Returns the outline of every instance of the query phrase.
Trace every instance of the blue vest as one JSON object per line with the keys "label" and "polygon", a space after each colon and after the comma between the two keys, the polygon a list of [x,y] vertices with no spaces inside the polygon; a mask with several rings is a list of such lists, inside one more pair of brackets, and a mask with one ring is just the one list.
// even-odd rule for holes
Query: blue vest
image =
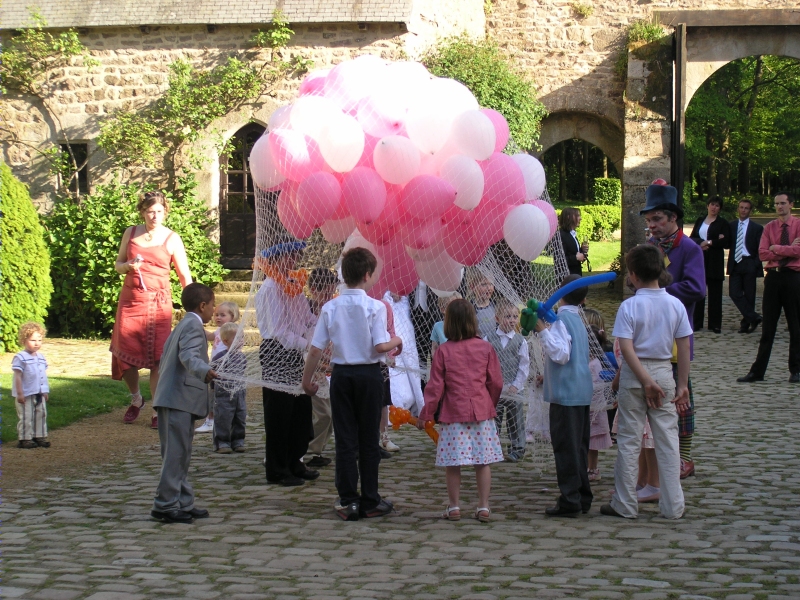
{"label": "blue vest", "polygon": [[500,362],[504,385],[513,383],[516,377],[521,362],[519,354],[520,349],[525,340],[520,334],[515,333],[513,337],[508,342],[504,349],[500,337],[495,330],[491,334],[487,336],[487,341],[492,344]]}
{"label": "blue vest", "polygon": [[560,311],[557,319],[564,324],[571,338],[571,354],[568,362],[563,365],[557,364],[545,355],[544,374],[544,398],[546,402],[567,406],[586,406],[591,404],[593,392],[592,374],[589,368],[589,346],[587,329],[578,315],[567,311]]}

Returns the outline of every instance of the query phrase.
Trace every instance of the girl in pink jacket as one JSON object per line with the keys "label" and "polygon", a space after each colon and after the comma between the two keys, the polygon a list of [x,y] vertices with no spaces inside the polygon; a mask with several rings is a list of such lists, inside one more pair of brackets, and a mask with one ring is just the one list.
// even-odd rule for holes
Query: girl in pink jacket
{"label": "girl in pink jacket", "polygon": [[418,420],[418,426],[423,429],[425,421],[434,420],[440,423],[440,436],[437,448],[436,465],[445,467],[449,503],[442,518],[455,521],[461,518],[459,503],[462,465],[474,465],[479,499],[474,517],[483,523],[490,520],[489,497],[491,482],[490,464],[503,461],[502,450],[494,422],[495,410],[503,385],[503,379],[499,360],[492,346],[478,337],[478,324],[474,308],[467,300],[456,299],[447,306],[444,322],[444,333],[448,340],[439,347],[433,358],[429,380],[425,388],[425,404]]}

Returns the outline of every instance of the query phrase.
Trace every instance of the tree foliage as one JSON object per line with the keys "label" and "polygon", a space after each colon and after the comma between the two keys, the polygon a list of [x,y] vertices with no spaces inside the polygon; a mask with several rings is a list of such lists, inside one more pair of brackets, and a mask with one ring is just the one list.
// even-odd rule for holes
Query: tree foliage
{"label": "tree foliage", "polygon": [[459,37],[446,39],[427,53],[422,60],[431,73],[437,76],[452,78],[464,84],[475,96],[480,106],[497,110],[507,119],[512,140],[520,147],[526,150],[538,148],[541,121],[547,114],[545,107],[536,97],[537,93],[535,84],[513,67],[511,61],[490,38],[474,41],[465,35]]}
{"label": "tree foliage", "polygon": [[52,291],[50,275],[50,256],[44,241],[44,233],[26,186],[14,177],[9,167],[0,161],[0,237],[0,316],[0,352],[16,349],[18,328],[23,323],[29,321],[44,322]]}
{"label": "tree foliage", "polygon": [[[52,276],[55,286],[48,323],[55,330],[71,336],[107,335],[114,324],[117,302],[123,277],[116,272],[114,264],[125,229],[142,221],[135,208],[142,190],[133,185],[114,184],[98,187],[94,194],[84,196],[80,204],[67,199],[58,202],[51,213],[44,220],[52,255]],[[220,281],[226,272],[218,262],[219,248],[207,235],[213,224],[204,201],[197,196],[195,179],[190,176],[179,180],[176,191],[169,195],[171,209],[164,224],[180,235],[184,243],[193,280],[210,285]],[[173,302],[179,303],[181,289],[173,269],[172,274]]]}
{"label": "tree foliage", "polygon": [[800,185],[800,109],[796,100],[800,95],[800,61],[791,58],[772,56],[754,56],[728,63],[708,79],[693,96],[686,113],[686,163],[691,176],[686,184],[687,194],[696,193],[695,203],[704,207],[706,197],[719,194],[725,197],[750,194],[767,196],[779,188],[797,189]]}

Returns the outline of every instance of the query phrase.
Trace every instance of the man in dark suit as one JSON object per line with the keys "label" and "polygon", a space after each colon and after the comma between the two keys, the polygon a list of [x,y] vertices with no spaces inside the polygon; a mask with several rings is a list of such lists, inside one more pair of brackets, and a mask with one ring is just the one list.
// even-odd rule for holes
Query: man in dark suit
{"label": "man in dark suit", "polygon": [[752,201],[743,198],[738,205],[738,219],[730,222],[730,248],[727,265],[727,273],[729,277],[729,296],[742,315],[739,333],[752,333],[762,321],[762,316],[755,311],[756,293],[756,279],[763,276],[763,270],[758,250],[764,227],[751,221],[749,217],[752,210]]}

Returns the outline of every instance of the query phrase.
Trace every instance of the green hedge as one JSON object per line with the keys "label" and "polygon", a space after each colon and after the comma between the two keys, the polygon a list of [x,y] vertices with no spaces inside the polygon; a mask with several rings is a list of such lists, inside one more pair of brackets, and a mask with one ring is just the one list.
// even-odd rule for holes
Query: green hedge
{"label": "green hedge", "polygon": [[0,352],[18,349],[18,329],[21,324],[28,321],[43,322],[48,311],[52,290],[50,274],[50,257],[36,209],[32,203],[27,187],[17,179],[5,163],[0,163],[0,238],[1,242],[0,273]]}
{"label": "green hedge", "polygon": [[[123,278],[113,268],[125,228],[142,221],[135,208],[142,190],[135,186],[116,184],[107,186],[99,186],[94,194],[82,197],[79,205],[68,198],[58,202],[53,211],[44,221],[50,241],[52,257],[51,276],[56,283],[49,321],[50,327],[66,335],[79,336],[107,335],[113,326],[119,292]],[[170,211],[164,224],[181,236],[184,243],[193,280],[210,285],[219,282],[226,272],[219,263],[219,247],[206,236],[213,224],[205,204],[195,193],[196,183],[192,177],[181,181],[178,189],[170,198]],[[180,285],[172,270],[173,303],[180,302]]]}
{"label": "green hedge", "polygon": [[[619,229],[621,225],[621,207],[617,206],[606,206],[583,205],[575,207],[581,211],[581,223],[576,231],[579,240],[582,242],[587,240],[592,241],[605,241],[611,239],[613,232]],[[560,215],[562,209],[557,209],[557,214]]]}
{"label": "green hedge", "polygon": [[621,194],[622,196],[621,182],[619,179],[609,178],[595,178],[592,192],[595,205],[604,205],[621,206]]}

